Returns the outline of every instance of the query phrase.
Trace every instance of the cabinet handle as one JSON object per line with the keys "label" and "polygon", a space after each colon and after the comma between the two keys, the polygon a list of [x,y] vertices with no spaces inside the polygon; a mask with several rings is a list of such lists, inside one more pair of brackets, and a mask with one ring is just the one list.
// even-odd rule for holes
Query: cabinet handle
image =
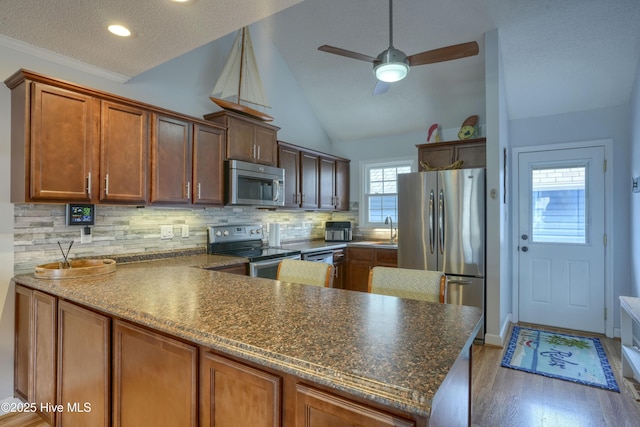
{"label": "cabinet handle", "polygon": [[187,182],[186,187],[186,198],[190,198],[190,182]]}
{"label": "cabinet handle", "polygon": [[337,278],[338,276],[338,270],[339,266],[334,265],[334,278]]}
{"label": "cabinet handle", "polygon": [[86,191],[89,196],[91,195],[91,172],[89,172],[87,178],[87,187]]}
{"label": "cabinet handle", "polygon": [[252,158],[254,158],[255,160],[256,156],[256,144],[253,144],[252,153]]}
{"label": "cabinet handle", "polygon": [[105,179],[105,195],[108,195],[109,193],[109,174],[106,174]]}
{"label": "cabinet handle", "polygon": [[259,145],[257,145],[257,159],[260,159],[261,156],[260,153],[261,146]]}
{"label": "cabinet handle", "polygon": [[198,183],[197,188],[197,197],[200,201],[201,197],[201,183]]}

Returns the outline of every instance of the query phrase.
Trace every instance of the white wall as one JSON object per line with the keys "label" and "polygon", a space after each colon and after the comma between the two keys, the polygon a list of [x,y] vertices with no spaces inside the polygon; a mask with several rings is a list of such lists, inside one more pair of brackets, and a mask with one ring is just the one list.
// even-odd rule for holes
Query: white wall
{"label": "white wall", "polygon": [[[523,147],[547,144],[606,139],[613,139],[613,159],[608,159],[608,170],[613,176],[614,193],[612,199],[615,209],[615,218],[608,218],[607,221],[613,222],[613,236],[609,236],[608,243],[613,245],[613,257],[614,328],[619,328],[620,322],[618,296],[631,294],[631,242],[629,231],[631,227],[631,200],[639,197],[631,194],[631,179],[630,106],[626,104],[615,107],[543,117],[511,121],[509,134],[512,147]],[[640,169],[635,170],[640,176]]]}
{"label": "white wall", "polygon": [[[631,242],[630,252],[631,266],[628,295],[638,297],[640,297],[640,220],[640,193],[632,193],[630,215],[631,220],[630,229]],[[630,129],[630,163],[631,177],[640,177],[640,64],[637,71],[630,104],[630,120],[631,124]]]}
{"label": "white wall", "polygon": [[[226,58],[234,35],[230,35],[211,44],[203,46],[138,76],[123,84],[91,72],[91,67],[79,64],[34,50],[27,54],[0,44],[0,79],[4,80],[21,68],[69,81],[201,118],[204,114],[219,110],[208,98]],[[253,42],[265,89],[273,108],[269,112],[275,119],[273,124],[280,127],[279,137],[296,144],[330,152],[331,146],[329,139],[307,103],[289,69],[270,41],[264,39],[260,23],[252,27]],[[0,400],[13,394],[13,338],[14,308],[13,289],[8,285],[13,274],[13,239],[13,205],[9,202],[10,164],[10,91],[4,84],[0,84]]]}

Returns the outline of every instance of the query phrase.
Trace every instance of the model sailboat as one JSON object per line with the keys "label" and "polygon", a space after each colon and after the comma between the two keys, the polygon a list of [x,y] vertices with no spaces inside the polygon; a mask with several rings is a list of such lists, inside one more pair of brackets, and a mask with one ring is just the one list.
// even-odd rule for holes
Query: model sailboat
{"label": "model sailboat", "polygon": [[260,77],[252,45],[250,34],[248,27],[244,27],[237,34],[231,51],[220,76],[211,94],[210,99],[222,108],[254,117],[264,121],[272,121],[274,118],[255,108],[269,108]]}

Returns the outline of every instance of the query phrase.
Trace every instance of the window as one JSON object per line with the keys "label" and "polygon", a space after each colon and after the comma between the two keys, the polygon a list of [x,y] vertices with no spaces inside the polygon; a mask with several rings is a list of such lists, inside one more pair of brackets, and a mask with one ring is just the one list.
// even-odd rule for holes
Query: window
{"label": "window", "polygon": [[390,216],[395,224],[397,221],[397,174],[413,172],[414,168],[415,160],[403,159],[387,162],[367,162],[363,164],[362,171],[362,177],[363,189],[361,198],[360,221],[360,227],[377,227],[384,226],[385,219]]}

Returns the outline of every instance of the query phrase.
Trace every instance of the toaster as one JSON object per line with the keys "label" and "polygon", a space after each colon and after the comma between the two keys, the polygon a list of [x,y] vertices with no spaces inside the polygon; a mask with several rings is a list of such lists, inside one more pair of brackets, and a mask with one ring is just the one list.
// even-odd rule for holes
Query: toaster
{"label": "toaster", "polygon": [[347,221],[327,221],[325,225],[325,241],[332,242],[344,242],[352,240],[352,227],[351,222]]}

